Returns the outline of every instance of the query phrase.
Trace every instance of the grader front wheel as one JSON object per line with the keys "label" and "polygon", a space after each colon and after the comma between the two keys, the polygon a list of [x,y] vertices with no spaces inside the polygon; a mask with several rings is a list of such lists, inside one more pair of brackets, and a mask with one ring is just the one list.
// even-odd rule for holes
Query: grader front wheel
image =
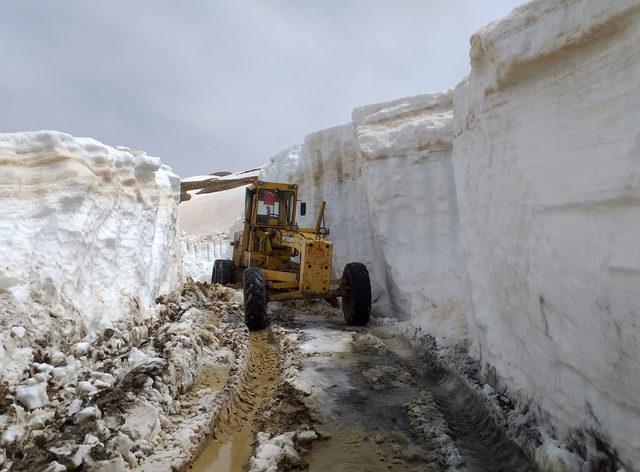
{"label": "grader front wheel", "polygon": [[250,331],[263,329],[268,326],[267,307],[267,296],[265,280],[261,269],[257,267],[249,267],[244,270],[243,275],[243,286],[244,302],[245,322]]}
{"label": "grader front wheel", "polygon": [[343,272],[343,277],[345,292],[342,298],[342,305],[345,321],[347,325],[354,325],[363,326],[367,324],[369,320],[371,311],[371,290],[369,274],[365,265],[360,263],[354,262],[346,265]]}

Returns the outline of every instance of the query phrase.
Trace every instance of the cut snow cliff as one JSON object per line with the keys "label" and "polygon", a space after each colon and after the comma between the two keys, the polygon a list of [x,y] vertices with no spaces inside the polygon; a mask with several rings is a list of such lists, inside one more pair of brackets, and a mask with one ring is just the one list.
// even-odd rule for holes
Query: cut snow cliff
{"label": "cut snow cliff", "polygon": [[[157,159],[135,150],[109,147],[90,138],[76,138],[59,132],[42,131],[25,133],[0,134],[0,202],[3,214],[0,224],[0,286],[7,304],[19,304],[33,300],[52,307],[51,318],[78,317],[86,334],[100,325],[106,326],[129,309],[132,302],[143,312],[153,305],[156,297],[176,290],[181,285],[179,248],[176,226],[176,208],[179,197],[179,178]],[[30,323],[15,316],[1,320],[3,329],[7,323]],[[39,326],[50,321],[40,320]]]}
{"label": "cut snow cliff", "polygon": [[455,340],[466,336],[463,273],[458,237],[458,214],[452,160],[452,93],[417,96],[358,108],[353,113],[353,122],[307,135],[303,144],[294,146],[275,156],[263,170],[261,179],[297,183],[300,187],[300,198],[308,203],[311,210],[301,223],[312,227],[321,201],[327,199],[326,222],[331,231],[330,239],[334,241],[334,263],[338,277],[346,263],[356,261],[368,264],[373,280],[374,308],[381,314],[393,314],[439,337]]}
{"label": "cut snow cliff", "polygon": [[471,39],[472,75],[455,89],[454,159],[466,270],[471,292],[469,324],[474,356],[494,367],[502,384],[533,402],[561,433],[577,429],[598,434],[617,447],[629,468],[640,463],[640,164],[640,1],[565,1],[531,1],[506,18],[485,28]]}

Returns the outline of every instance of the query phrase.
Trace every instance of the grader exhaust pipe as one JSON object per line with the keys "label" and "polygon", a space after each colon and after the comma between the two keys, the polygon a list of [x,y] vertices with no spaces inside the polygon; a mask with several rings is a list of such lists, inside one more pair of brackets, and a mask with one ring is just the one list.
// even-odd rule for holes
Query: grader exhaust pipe
{"label": "grader exhaust pipe", "polygon": [[315,234],[319,234],[320,229],[322,222],[324,214],[325,207],[326,205],[326,201],[322,201],[319,212],[317,218],[315,228]]}

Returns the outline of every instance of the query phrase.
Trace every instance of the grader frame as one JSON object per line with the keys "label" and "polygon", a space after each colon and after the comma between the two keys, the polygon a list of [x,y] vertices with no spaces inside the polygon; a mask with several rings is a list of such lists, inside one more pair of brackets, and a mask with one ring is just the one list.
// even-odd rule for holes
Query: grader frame
{"label": "grader frame", "polygon": [[357,262],[346,265],[342,278],[332,278],[333,242],[326,239],[330,230],[323,225],[325,202],[321,203],[314,228],[299,228],[296,219],[298,207],[302,216],[306,213],[306,203],[298,203],[298,186],[293,184],[259,181],[246,188],[244,229],[234,234],[232,260],[219,260],[214,263],[212,282],[229,284],[242,277],[245,300],[245,320],[251,329],[260,329],[268,325],[267,302],[274,301],[313,299],[327,299],[337,305],[337,298],[341,296],[345,320],[350,324],[364,325],[368,322],[371,306],[371,295],[369,275],[365,266]]}

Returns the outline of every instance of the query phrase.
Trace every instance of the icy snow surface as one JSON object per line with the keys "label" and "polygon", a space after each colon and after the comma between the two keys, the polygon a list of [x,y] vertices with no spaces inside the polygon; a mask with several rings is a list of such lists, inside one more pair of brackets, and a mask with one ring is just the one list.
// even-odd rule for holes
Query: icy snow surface
{"label": "icy snow surface", "polygon": [[640,329],[638,322],[640,275],[640,95],[638,86],[640,74],[640,1],[531,1],[513,12],[510,16],[483,29],[471,39],[472,73],[455,89],[455,119],[454,164],[458,192],[465,263],[471,290],[470,330],[474,356],[495,367],[499,381],[537,406],[563,434],[575,428],[596,431],[617,447],[625,464],[636,471],[640,460]]}

